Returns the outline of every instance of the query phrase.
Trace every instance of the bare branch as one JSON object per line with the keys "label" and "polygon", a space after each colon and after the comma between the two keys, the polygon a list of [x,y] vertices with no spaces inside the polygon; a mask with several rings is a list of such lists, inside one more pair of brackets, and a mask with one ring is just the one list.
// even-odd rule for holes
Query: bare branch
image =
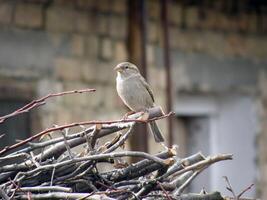
{"label": "bare branch", "polygon": [[175,113],[171,112],[167,114],[162,116],[152,118],[147,120],[139,119],[125,119],[117,120],[99,121],[95,120],[91,121],[77,122],[65,125],[63,125],[47,129],[43,131],[38,133],[35,135],[13,145],[5,147],[5,148],[0,151],[0,155],[1,155],[9,151],[25,144],[48,133],[56,131],[61,130],[72,127],[84,125],[88,125],[105,124],[111,124],[118,123],[118,126],[120,126],[120,123],[131,123],[136,122],[143,123],[147,123],[151,121],[162,119],[170,116],[174,114]]}
{"label": "bare branch", "polygon": [[[113,198],[111,198],[105,195],[100,195],[94,194],[92,195],[88,193],[72,193],[56,192],[52,192],[54,193],[36,194],[31,194],[31,199],[39,200],[48,199],[46,200],[53,199],[64,199],[75,200],[79,199],[90,200],[103,200],[101,199],[110,200],[116,200]],[[23,200],[24,199],[28,200],[28,195],[19,195],[18,197]]]}
{"label": "bare branch", "polygon": [[223,176],[224,180],[226,181],[227,185],[226,189],[231,192],[234,198],[236,198],[236,195],[233,188],[232,187],[229,180],[227,176]]}
{"label": "bare branch", "polygon": [[[145,123],[169,117],[175,113],[171,112],[165,115],[160,107],[153,107],[147,111],[134,113],[126,118],[114,120],[91,120],[83,121],[52,127],[42,131],[26,139],[0,150],[0,155],[5,155],[0,158],[0,198],[5,200],[14,199],[113,199],[120,200],[131,199],[139,200],[144,199],[191,200],[222,200],[220,193],[216,192],[208,194],[182,194],[192,180],[200,173],[215,162],[232,159],[232,155],[228,154],[218,155],[211,157],[204,157],[200,152],[184,158],[178,157],[179,153],[178,149],[176,145],[154,155],[143,152],[135,151],[128,151],[120,148],[127,140],[132,133],[136,123]],[[40,99],[33,101],[20,109],[0,119],[0,123],[8,118],[28,111],[44,104],[46,99],[57,96],[94,91],[94,89],[81,90],[50,94]],[[138,157],[142,160],[136,163],[131,163],[124,157]],[[49,140],[45,141],[32,141],[46,136],[50,136]],[[106,142],[106,138],[102,138],[112,134],[117,134]],[[62,132],[61,136],[53,138],[54,132]],[[252,185],[239,194],[238,198],[253,186]],[[77,151],[77,146],[85,148]],[[12,150],[15,153],[8,153]],[[72,127],[77,127],[76,129],[71,129]],[[78,127],[80,130],[76,131]]]}
{"label": "bare branch", "polygon": [[0,195],[3,199],[4,200],[10,200],[10,199],[2,188],[0,188]]}
{"label": "bare branch", "polygon": [[[53,186],[42,186],[38,187],[34,186],[36,187],[21,187],[18,189],[16,189],[20,192],[46,192],[51,191],[64,192],[68,192],[66,193],[72,192],[72,189],[67,187]],[[13,192],[14,190],[15,189],[10,190]]]}
{"label": "bare branch", "polygon": [[62,92],[56,93],[52,93],[45,96],[39,99],[35,100],[32,101],[21,108],[18,109],[11,113],[7,115],[3,116],[0,117],[0,124],[4,122],[7,119],[23,113],[28,112],[32,109],[42,105],[46,103],[45,102],[48,98],[61,96],[71,94],[80,93],[89,92],[93,92],[96,90],[94,89],[84,89],[80,90],[75,90]]}
{"label": "bare branch", "polygon": [[238,194],[237,198],[240,199],[243,194],[249,190],[255,185],[253,184],[250,185],[246,188],[239,194]]}

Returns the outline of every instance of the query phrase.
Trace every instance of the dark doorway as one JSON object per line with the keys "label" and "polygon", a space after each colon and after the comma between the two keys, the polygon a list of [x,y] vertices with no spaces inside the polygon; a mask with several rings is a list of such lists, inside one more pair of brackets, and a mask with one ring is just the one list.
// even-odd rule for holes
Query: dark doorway
{"label": "dark doorway", "polygon": [[[30,136],[31,127],[30,120],[30,113],[25,113],[20,115],[7,119],[4,123],[0,124],[0,135],[5,134],[3,135],[5,136],[0,139],[0,149],[4,148],[4,147],[15,143],[17,139],[18,140],[21,140],[26,138]],[[21,100],[0,100],[0,116],[2,116],[8,114],[25,105],[28,102]]]}

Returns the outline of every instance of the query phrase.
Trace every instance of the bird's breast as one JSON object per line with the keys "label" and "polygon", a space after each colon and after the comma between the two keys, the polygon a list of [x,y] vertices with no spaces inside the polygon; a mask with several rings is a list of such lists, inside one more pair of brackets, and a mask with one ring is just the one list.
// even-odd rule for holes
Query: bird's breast
{"label": "bird's breast", "polygon": [[134,78],[122,79],[122,78],[118,76],[116,80],[116,86],[118,94],[122,100],[131,110],[136,111],[144,110],[153,106],[153,101],[150,95],[140,80],[140,79],[133,77]]}

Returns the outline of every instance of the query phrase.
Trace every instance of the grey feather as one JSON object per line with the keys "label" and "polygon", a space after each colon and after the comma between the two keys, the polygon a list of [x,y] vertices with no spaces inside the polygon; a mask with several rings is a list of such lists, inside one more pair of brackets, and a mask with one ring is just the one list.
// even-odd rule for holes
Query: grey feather
{"label": "grey feather", "polygon": [[164,139],[155,121],[153,121],[148,124],[151,126],[149,126],[153,135],[155,140],[157,143],[164,142]]}
{"label": "grey feather", "polygon": [[[127,62],[123,62],[116,66],[115,69],[117,71],[116,86],[118,94],[126,106],[130,108],[131,110],[136,112],[141,111],[145,111],[150,108],[154,107],[154,98],[153,93],[149,85],[146,81],[141,75],[138,69],[134,64]],[[164,139],[155,121],[149,123],[152,134],[153,133],[155,141],[159,143],[160,142],[164,142]]]}

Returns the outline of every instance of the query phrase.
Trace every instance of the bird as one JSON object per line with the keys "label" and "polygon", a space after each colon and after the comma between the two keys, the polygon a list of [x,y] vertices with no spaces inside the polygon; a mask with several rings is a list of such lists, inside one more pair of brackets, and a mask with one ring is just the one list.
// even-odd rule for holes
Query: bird
{"label": "bird", "polygon": [[[132,63],[128,62],[122,62],[117,65],[114,69],[117,73],[116,82],[116,86],[117,92],[119,96],[123,102],[131,111],[135,112],[144,111],[155,106],[155,102],[153,93],[149,85],[141,74],[137,66]],[[154,138],[157,143],[164,143],[164,138],[155,121],[149,122],[149,126]]]}

